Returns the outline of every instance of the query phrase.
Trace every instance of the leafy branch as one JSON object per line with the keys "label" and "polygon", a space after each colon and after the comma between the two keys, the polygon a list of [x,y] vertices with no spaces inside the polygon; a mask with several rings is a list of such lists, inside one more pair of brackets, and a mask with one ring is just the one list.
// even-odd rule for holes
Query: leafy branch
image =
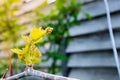
{"label": "leafy branch", "polygon": [[[50,36],[37,46],[43,46],[49,43],[50,44],[49,48],[46,52],[46,54],[47,58],[44,60],[48,61],[49,59],[53,59],[52,65],[49,67],[48,72],[51,73],[55,74],[61,71],[62,69],[63,71],[63,68],[67,67],[67,65],[62,66],[62,67],[58,65],[57,64],[58,61],[65,62],[66,65],[67,63],[66,63],[69,59],[65,53],[65,50],[67,45],[71,39],[67,36],[69,36],[69,27],[75,25],[80,25],[80,23],[78,19],[77,18],[80,13],[80,10],[83,5],[81,4],[79,0],[56,0],[55,5],[52,9],[51,9],[49,14],[46,14],[42,15],[44,14],[40,12],[36,12],[35,11],[34,16],[38,18],[37,20],[33,21],[33,22],[35,25],[44,26],[46,27],[49,26],[53,27],[55,30],[56,31],[52,32]],[[66,71],[62,72],[65,73],[65,72]]]}
{"label": "leafy branch", "polygon": [[29,66],[31,65],[38,64],[40,61],[40,59],[39,59],[42,55],[40,51],[38,49],[35,44],[36,44],[42,40],[43,40],[44,36],[45,36],[50,33],[52,32],[53,28],[47,27],[49,28],[43,29],[42,27],[36,28],[38,27],[33,27],[29,36],[27,36],[23,35],[22,37],[25,42],[26,42],[26,46],[22,49],[20,49],[16,48],[10,50],[17,54],[20,61]]}
{"label": "leafy branch", "polygon": [[36,44],[42,40],[45,35],[51,33],[53,29],[54,28],[47,27],[49,28],[43,29],[41,28],[43,27],[35,28],[37,27],[33,27],[29,36],[25,36],[23,35],[22,37],[23,39],[26,43],[25,49],[24,47],[21,51],[21,49],[16,49],[18,48],[11,49],[12,51],[18,55],[19,60],[26,64],[26,68],[25,71],[16,75],[6,78],[6,80],[11,80],[18,79],[22,77],[29,76],[38,76],[38,77],[47,79],[52,80],[77,80],[79,79],[75,79],[59,76],[55,75],[46,73],[44,72],[38,71],[33,69],[33,65],[38,63],[40,62],[39,58],[41,57],[41,54],[35,45]]}

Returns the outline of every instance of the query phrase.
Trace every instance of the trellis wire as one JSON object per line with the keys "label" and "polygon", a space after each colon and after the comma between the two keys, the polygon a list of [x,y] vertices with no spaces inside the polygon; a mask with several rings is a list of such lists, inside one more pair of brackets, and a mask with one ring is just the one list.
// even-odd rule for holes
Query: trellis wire
{"label": "trellis wire", "polygon": [[107,18],[108,26],[110,38],[111,39],[112,47],[113,51],[116,64],[119,77],[120,80],[120,68],[119,59],[117,51],[114,37],[113,33],[111,20],[109,7],[108,2],[108,0],[104,0],[106,10]]}

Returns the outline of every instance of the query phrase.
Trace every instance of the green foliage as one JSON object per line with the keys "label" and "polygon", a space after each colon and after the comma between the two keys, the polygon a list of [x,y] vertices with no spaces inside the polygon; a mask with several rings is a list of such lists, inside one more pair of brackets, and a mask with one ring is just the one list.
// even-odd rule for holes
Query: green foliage
{"label": "green foliage", "polygon": [[86,16],[89,20],[92,19],[91,15],[87,13],[85,14]]}
{"label": "green foliage", "polygon": [[[23,48],[23,45],[17,44],[17,41],[21,40],[19,38],[21,37],[19,37],[25,29],[27,29],[26,25],[21,25],[19,22],[19,20],[22,18],[15,15],[16,12],[20,12],[21,11],[21,7],[18,6],[22,4],[23,4],[23,0],[0,0],[0,35],[1,33],[0,38],[0,43],[4,43],[6,44],[2,45],[2,49],[0,49],[0,51],[5,49],[6,47],[9,48],[16,46],[21,47],[19,48]],[[0,64],[0,69],[1,71],[0,76],[2,76],[2,75],[7,68],[8,68],[9,64],[9,60],[5,59],[4,58],[4,62],[0,60],[1,66]],[[16,62],[16,61],[13,63],[18,65],[13,65],[14,71],[16,71],[14,72],[19,71],[17,67],[19,67],[17,66],[21,67],[21,64]],[[37,11],[41,8],[45,7],[47,4],[46,0],[43,4],[38,6],[39,7],[33,10],[33,11]],[[17,58],[17,56],[13,54],[11,54],[11,55],[13,59],[11,60],[16,60]],[[29,16],[31,16],[31,13],[29,13]],[[5,54],[7,55],[6,52]],[[25,15],[24,17],[26,17]]]}
{"label": "green foliage", "polygon": [[19,4],[23,1],[21,0],[0,0],[0,2],[3,4],[0,4],[0,29],[1,37],[2,35],[1,41],[14,42],[16,42],[18,39],[18,37],[20,33],[21,28],[20,24],[17,23],[18,19],[19,18],[13,17],[15,16],[15,12],[20,10],[20,8],[19,7],[15,7],[16,4]]}
{"label": "green foliage", "polygon": [[1,77],[4,73],[6,69],[7,71],[8,66],[7,63],[8,65],[7,60],[8,61],[6,58],[7,61],[3,60],[1,58],[0,63],[1,63],[0,68],[0,75]]}
{"label": "green foliage", "polygon": [[[51,9],[49,14],[45,14],[42,12],[40,12],[40,9],[48,5],[49,4],[45,1],[42,5],[40,5],[36,8],[32,10],[35,12],[29,13],[28,12],[27,17],[31,17],[33,19],[37,19],[31,22],[32,25],[43,26],[45,28],[49,26],[54,28],[54,30],[51,35],[47,37],[43,42],[36,46],[43,46],[47,44],[48,42],[50,45],[50,46],[46,53],[47,58],[41,61],[44,62],[45,62],[52,58],[53,60],[53,62],[51,66],[48,70],[48,72],[55,74],[61,71],[61,69],[60,65],[57,65],[57,62],[60,61],[65,61],[69,60],[69,58],[65,56],[64,51],[65,53],[65,47],[69,42],[71,39],[67,36],[69,36],[69,30],[68,32],[69,27],[73,26],[74,25],[80,25],[80,23],[78,19],[77,18],[81,11],[80,12],[82,5],[79,0],[56,0],[55,5],[52,9]],[[19,32],[23,31],[21,26],[22,25],[18,24],[18,19],[19,21],[20,17],[13,17],[16,15],[14,14],[17,10],[18,11],[21,9],[18,7],[14,7],[15,5],[21,3],[22,0],[0,0],[0,31],[2,38],[0,38],[0,41],[4,41],[9,42],[9,43],[18,41],[19,37],[21,33]],[[89,19],[91,18],[89,14],[85,13],[85,16]],[[16,58],[16,55],[13,54],[12,56],[15,58]],[[59,48],[55,48],[55,45],[59,46],[57,47]],[[3,66],[1,69],[5,70],[4,69]],[[18,46],[22,49],[23,47]],[[14,63],[15,65],[15,62]]]}
{"label": "green foliage", "polygon": [[44,29],[41,28],[43,27],[35,28],[37,27],[33,27],[31,31],[29,36],[27,36],[23,35],[22,37],[25,42],[26,42],[26,46],[22,49],[20,49],[16,48],[10,50],[17,54],[20,61],[27,65],[32,65],[40,63],[40,58],[42,55],[38,49],[35,44],[36,44],[41,41],[44,37],[45,36],[50,33],[51,33],[53,29],[49,27],[44,30]]}
{"label": "green foliage", "polygon": [[[54,28],[54,30],[50,36],[43,41],[43,43],[41,43],[37,46],[46,45],[48,43],[50,43],[50,46],[46,53],[47,57],[47,58],[41,61],[45,62],[52,58],[53,60],[53,62],[51,66],[48,71],[49,72],[55,74],[62,69],[61,68],[59,65],[57,65],[58,60],[59,61],[64,61],[69,60],[69,58],[65,56],[64,51],[65,53],[65,45],[67,45],[69,43],[70,39],[68,38],[69,34],[69,31],[68,30],[70,26],[76,25],[80,25],[80,23],[78,19],[77,18],[80,13],[80,9],[83,5],[81,4],[79,0],[56,0],[55,5],[50,11],[51,12],[47,15],[43,14],[45,15],[38,15],[42,13],[40,12],[35,12],[34,14],[38,19],[33,23],[36,25],[44,26],[45,27],[50,26]],[[59,48],[55,49],[55,45],[59,46],[57,47]],[[86,16],[90,17],[89,16],[88,13]],[[58,66],[60,67],[57,67]]]}
{"label": "green foliage", "polygon": [[[6,42],[4,43],[6,44],[2,45],[2,50],[4,50],[7,46],[7,48],[12,47],[10,46],[14,44],[12,43],[14,43],[18,40],[19,40],[18,36],[20,35],[20,32],[22,29],[20,25],[19,23],[18,25],[18,19],[17,17],[13,17],[15,16],[15,12],[20,10],[20,8],[18,7],[14,7],[18,4],[21,4],[22,2],[22,0],[0,0],[0,43]],[[9,60],[4,58],[3,60],[4,60],[3,62],[1,58],[0,61],[1,64],[0,65],[0,75],[1,77],[7,68],[8,70]],[[5,54],[7,55],[6,52]],[[14,65],[13,67],[15,67]]]}

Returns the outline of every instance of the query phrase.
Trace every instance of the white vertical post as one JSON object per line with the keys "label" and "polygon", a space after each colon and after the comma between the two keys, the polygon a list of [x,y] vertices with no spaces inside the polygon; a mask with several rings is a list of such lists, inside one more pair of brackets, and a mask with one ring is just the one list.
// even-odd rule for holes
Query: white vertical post
{"label": "white vertical post", "polygon": [[117,51],[114,37],[113,33],[111,20],[109,7],[108,2],[108,0],[104,0],[106,10],[107,18],[108,25],[110,38],[111,39],[112,47],[113,51],[116,64],[119,77],[120,80],[120,68],[119,59]]}

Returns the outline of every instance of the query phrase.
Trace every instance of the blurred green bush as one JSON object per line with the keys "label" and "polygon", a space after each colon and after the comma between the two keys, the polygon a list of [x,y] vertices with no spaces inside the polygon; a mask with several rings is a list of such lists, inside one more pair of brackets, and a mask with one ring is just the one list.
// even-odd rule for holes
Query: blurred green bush
{"label": "blurred green bush", "polygon": [[[44,46],[47,44],[49,44],[49,46],[45,54],[47,57],[42,60],[42,62],[46,62],[50,60],[48,59],[52,59],[53,60],[52,65],[48,68],[48,72],[51,73],[55,74],[61,72],[62,68],[61,65],[57,65],[58,60],[59,61],[63,62],[68,60],[70,59],[66,56],[65,51],[66,46],[69,42],[71,40],[69,37],[69,30],[68,32],[69,27],[73,26],[74,25],[80,25],[80,23],[78,19],[78,15],[82,12],[81,9],[83,5],[79,0],[56,0],[56,2],[50,4],[54,4],[54,7],[51,9],[49,14],[45,14],[44,12],[40,12],[40,9],[48,6],[47,0],[45,0],[43,4],[41,5],[40,5],[30,12],[24,15],[24,17],[32,19],[34,19],[35,20],[31,20],[30,23],[31,25],[35,25],[39,27],[42,26],[45,28],[49,26],[54,28],[54,30],[50,36],[49,36],[43,41],[36,46]],[[24,2],[21,0],[0,0],[0,32],[1,34],[0,39],[0,43],[5,42],[3,49],[7,47],[10,48],[17,45],[16,44],[20,37],[21,33],[26,27],[26,25],[22,25],[18,23],[21,17],[15,17],[15,12],[20,10],[20,7],[19,7],[15,5],[21,4]],[[6,60],[0,61],[0,75],[1,77],[3,73],[8,66],[9,61],[7,58]],[[21,63],[16,61],[16,55],[13,55],[12,53],[13,61],[13,66],[15,70],[20,71],[21,69],[21,65],[23,66]],[[84,12],[85,16],[89,18],[91,18],[90,15]],[[16,46],[18,47],[22,48],[21,44]],[[11,44],[13,45],[10,45]],[[15,65],[16,64],[18,65]]]}

